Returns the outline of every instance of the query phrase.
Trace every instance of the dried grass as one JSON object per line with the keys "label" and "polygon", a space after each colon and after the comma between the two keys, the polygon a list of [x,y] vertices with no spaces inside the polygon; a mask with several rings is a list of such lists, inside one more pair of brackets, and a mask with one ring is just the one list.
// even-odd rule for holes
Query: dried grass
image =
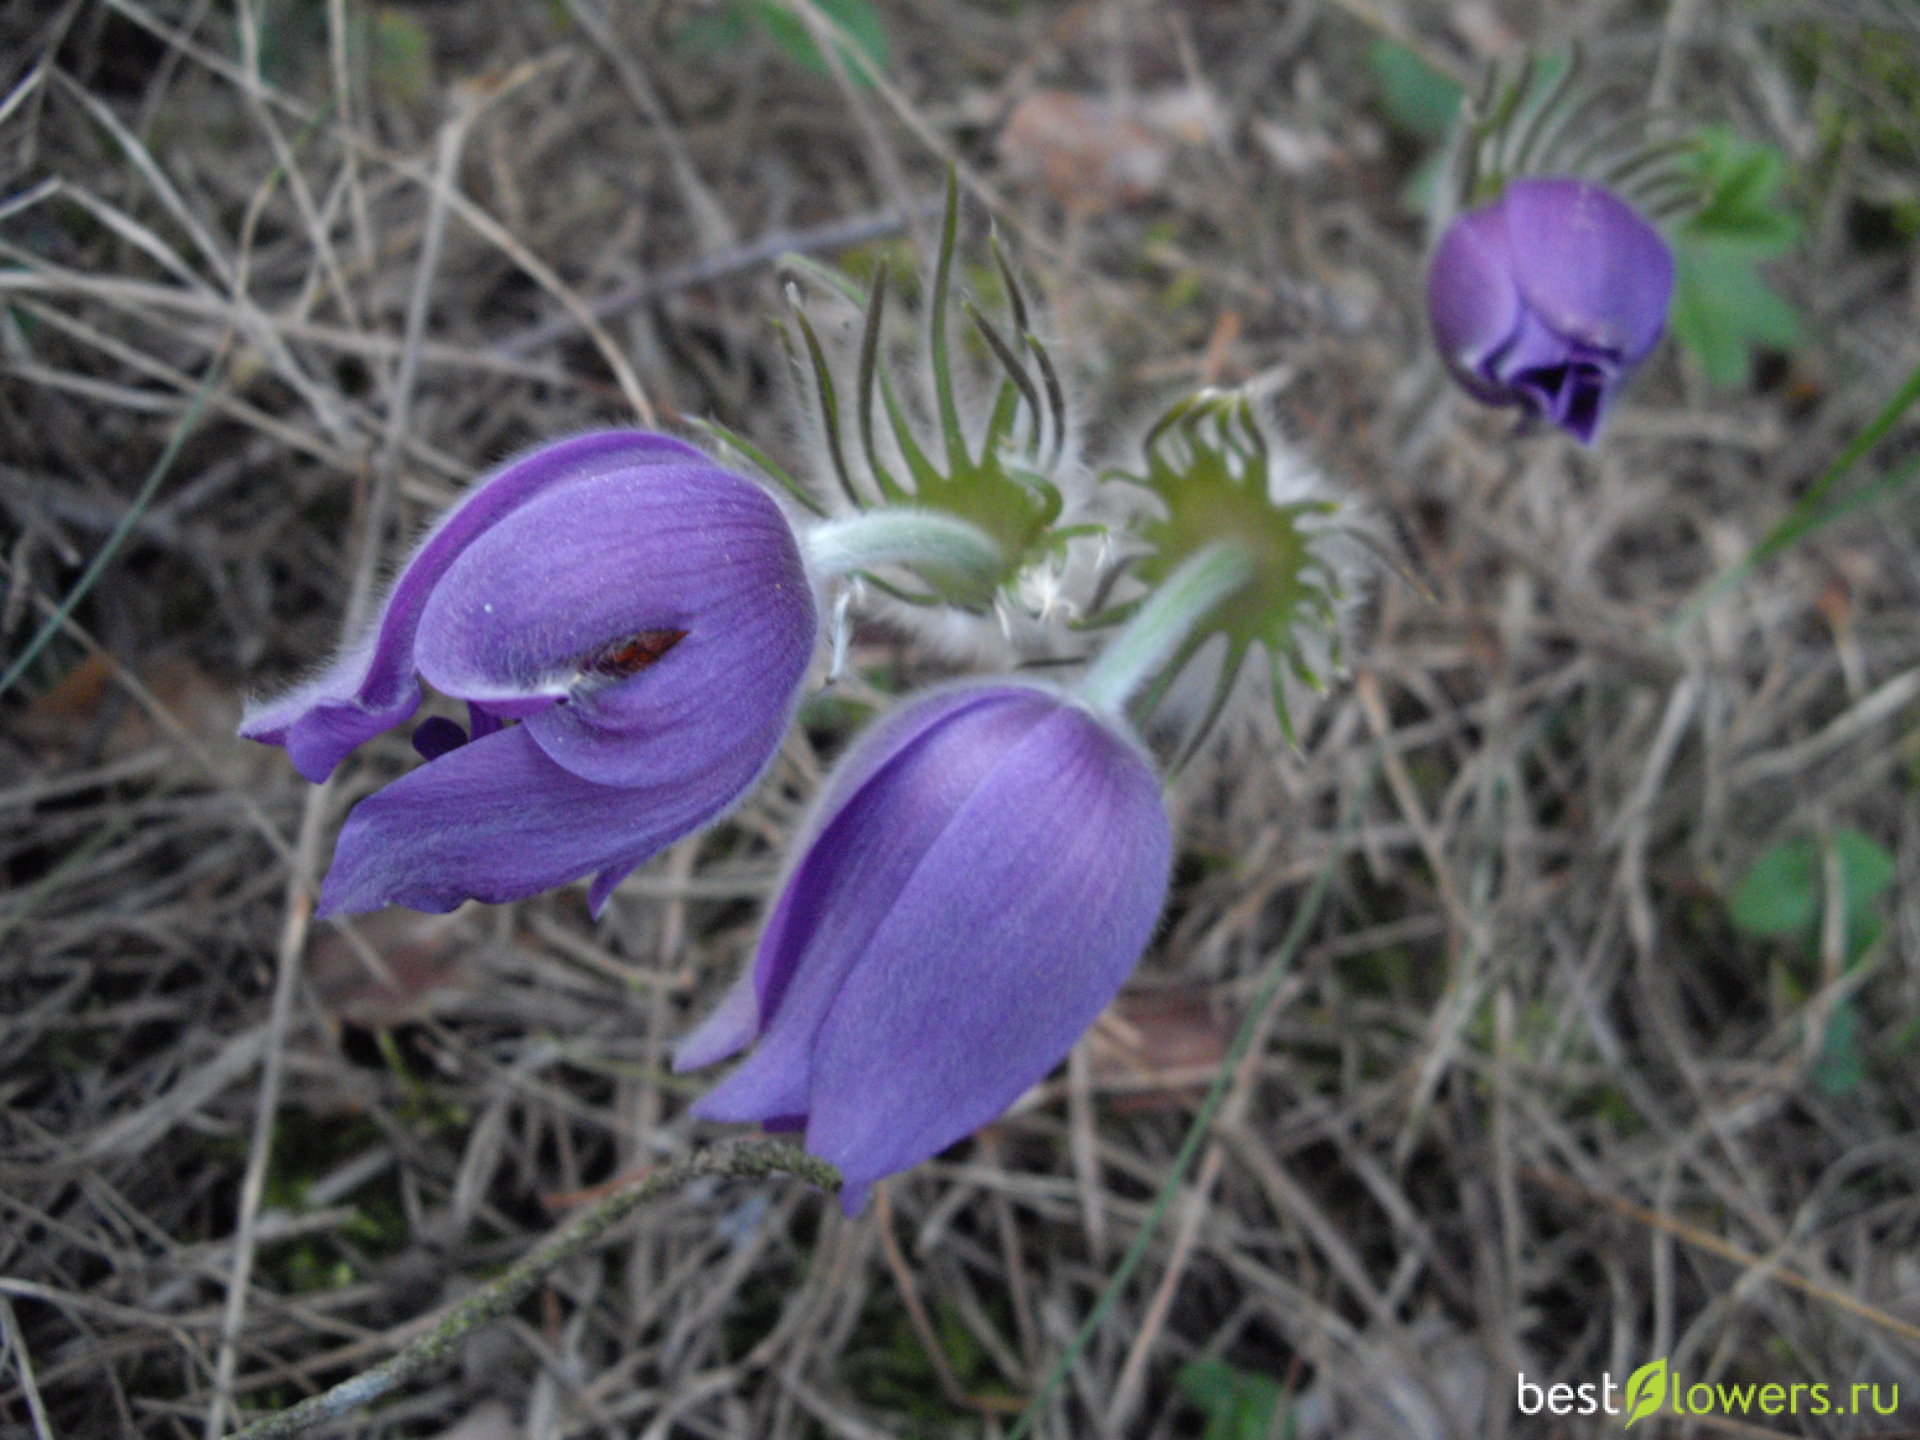
{"label": "dried grass", "polygon": [[[1734,118],[1819,172],[1808,253],[1780,270],[1816,339],[1764,387],[1717,395],[1663,352],[1593,453],[1454,402],[1421,343],[1418,229],[1394,198],[1409,155],[1376,118],[1363,60],[1373,6],[891,6],[888,83],[802,73],[763,45],[689,59],[668,43],[683,8],[295,5],[79,0],[0,11],[0,430],[8,656],[23,648],[117,525],[127,542],[0,711],[0,1428],[31,1437],[209,1435],[366,1367],[612,1179],[684,1154],[701,1139],[664,1050],[743,962],[781,848],[838,738],[801,730],[743,812],[643,871],[595,926],[574,892],[436,922],[310,927],[307,898],[344,808],[405,763],[391,736],[318,789],[230,735],[239,702],[321,656],[409,534],[490,462],[537,439],[609,421],[711,415],[782,446],[777,250],[891,243],[954,156],[1037,272],[1099,456],[1180,385],[1262,379],[1307,452],[1389,521],[1422,585],[1379,588],[1354,677],[1326,700],[1294,753],[1234,733],[1194,764],[1174,797],[1186,848],[1168,921],[1131,990],[1167,1003],[1109,1016],[1090,1056],[971,1144],[900,1179],[855,1223],[796,1186],[702,1187],[656,1205],[420,1390],[336,1433],[675,1437],[999,1434],[1091,1306],[1178,1148],[1221,1023],[1240,1017],[1306,885],[1330,869],[1330,898],[1168,1227],[1041,1423],[1047,1436],[1198,1435],[1175,1376],[1199,1356],[1282,1381],[1301,1437],[1545,1435],[1514,1409],[1514,1375],[1582,1381],[1662,1354],[1689,1377],[1894,1382],[1920,1404],[1920,804],[1920,543],[1910,496],[1814,537],[1672,636],[1682,602],[1757,539],[1920,358],[1920,261],[1863,235],[1861,214],[1916,179],[1854,138],[1831,144],[1787,52],[1815,18],[1851,45],[1870,15],[1766,5],[1582,6],[1588,41],[1658,68],[1681,105]],[[1185,139],[1146,196],[1050,195],[998,172],[996,126],[1037,90],[1076,90],[1116,105],[1199,86],[1222,125]],[[1847,824],[1876,836],[1900,864],[1883,938],[1851,969],[1832,934],[1811,969],[1729,928],[1724,897],[1757,854],[1786,834]],[[1858,1086],[1829,1095],[1811,1075],[1825,1018],[1849,1002],[1869,1059]],[[1409,37],[1460,62],[1532,27],[1534,5]],[[920,680],[930,665],[880,629],[861,634],[857,670]],[[205,384],[207,407],[140,513],[128,506]]]}

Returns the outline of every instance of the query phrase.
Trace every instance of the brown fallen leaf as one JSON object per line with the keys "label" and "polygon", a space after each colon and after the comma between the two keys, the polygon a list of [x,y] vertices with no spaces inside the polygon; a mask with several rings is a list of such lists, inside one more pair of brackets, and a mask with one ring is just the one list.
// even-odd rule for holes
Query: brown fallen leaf
{"label": "brown fallen leaf", "polygon": [[89,655],[28,706],[15,722],[18,734],[35,744],[63,748],[81,732],[95,724],[113,689],[113,673],[105,657],[97,652]]}
{"label": "brown fallen leaf", "polygon": [[1233,1033],[1232,1018],[1217,1008],[1205,991],[1188,989],[1121,994],[1100,1019],[1091,1036],[1091,1074],[1095,1090],[1117,1092],[1113,1107],[1120,1112],[1184,1107],[1211,1078],[1225,1058]]}
{"label": "brown fallen leaf", "polygon": [[155,716],[128,690],[113,662],[102,652],[91,653],[37,699],[14,721],[18,735],[51,756],[63,756],[93,744],[97,727],[110,716],[110,727],[100,741],[102,757],[111,761],[176,739],[175,729],[212,763],[223,779],[248,785],[265,778],[276,764],[273,749],[239,739],[236,732],[243,708],[233,690],[213,680],[186,655],[162,653],[125,668],[160,706],[165,718]]}

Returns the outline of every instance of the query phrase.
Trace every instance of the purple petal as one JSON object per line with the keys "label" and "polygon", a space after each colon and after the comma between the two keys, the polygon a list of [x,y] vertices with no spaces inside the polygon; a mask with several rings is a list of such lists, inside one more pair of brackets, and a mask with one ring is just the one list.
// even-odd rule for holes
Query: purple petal
{"label": "purple petal", "polygon": [[818,1036],[807,1142],[810,1151],[840,1168],[847,1181],[842,1203],[854,1214],[871,1182],[929,1157],[995,1118],[1059,1062],[1117,992],[1149,940],[1165,899],[1172,841],[1157,778],[1137,754],[1082,712],[1066,710],[1028,737],[955,821],[873,938]]}
{"label": "purple petal", "polygon": [[[941,740],[940,763],[956,773],[969,773],[989,752],[984,746],[977,755],[959,756],[958,748],[1006,744],[1047,713],[1053,699],[1026,687],[965,684],[927,692],[894,709],[861,734],[857,744],[839,760],[791,848],[800,859],[794,871],[807,864],[822,833],[830,827],[844,837],[843,813],[869,784],[909,752],[918,750],[949,724],[965,717],[966,723],[950,740]],[[799,884],[792,873],[781,887],[780,900],[766,924],[751,971],[762,1017],[770,1017],[786,990],[812,922],[799,912],[812,910],[812,901],[802,902],[820,880]],[[789,926],[802,933],[800,940],[789,940]],[[838,841],[821,852],[824,858],[840,847]],[[1001,714],[968,714],[990,709]]]}
{"label": "purple petal", "polygon": [[476,740],[504,728],[504,721],[498,714],[478,705],[470,704],[468,708],[471,725],[471,738]]}
{"label": "purple petal", "polygon": [[1674,259],[1659,233],[1629,205],[1599,185],[1564,177],[1539,177],[1513,181],[1501,197],[1515,277],[1524,304],[1543,324],[1565,340],[1611,355],[1630,368],[1650,353],[1663,331],[1674,282]]}
{"label": "purple petal", "polygon": [[1521,299],[1514,281],[1504,218],[1498,206],[1488,206],[1461,216],[1448,229],[1434,255],[1428,278],[1428,307],[1437,349],[1458,380],[1479,398],[1495,404],[1506,397],[1486,384],[1485,367],[1489,357],[1510,341],[1521,320]]}
{"label": "purple petal", "polygon": [[667,437],[634,431],[605,431],[559,442],[517,459],[475,485],[429,532],[401,573],[373,625],[330,668],[274,702],[250,709],[238,732],[245,737],[285,747],[296,769],[309,781],[323,781],[351,749],[408,718],[419,705],[420,691],[414,675],[414,637],[423,607],[447,568],[479,537],[530,500],[557,487],[632,467],[691,461],[710,464],[696,449]]}
{"label": "purple petal", "polygon": [[1172,842],[1155,775],[1136,750],[1091,715],[1052,695],[1005,686],[981,688],[977,705],[956,704],[930,724],[917,725],[913,706],[887,735],[895,750],[832,815],[791,880],[761,948],[761,1009],[768,1017],[760,1049],[694,1109],[709,1118],[755,1120],[806,1114],[808,1149],[842,1169],[848,1213],[858,1211],[873,1181],[925,1159],[995,1117],[1058,1062],[1120,986],[1150,935],[1164,897]]}
{"label": "purple petal", "polygon": [[[791,875],[781,883],[779,900],[764,929],[756,964],[748,965],[712,1013],[674,1047],[673,1070],[680,1073],[714,1064],[743,1050],[763,1033],[761,993],[783,993],[799,955],[799,947],[784,942],[798,898],[810,888],[793,884]],[[912,705],[899,706],[863,732],[854,748],[837,763],[814,807],[808,826],[795,836],[789,851],[806,864],[819,829],[829,826],[865,783],[938,725],[960,711],[995,702],[999,692],[974,685],[923,694]]]}
{"label": "purple petal", "polygon": [[749,965],[729,988],[718,1006],[691,1032],[674,1046],[672,1065],[675,1073],[700,1068],[739,1053],[760,1034],[759,1006],[754,979],[754,968]]}
{"label": "purple petal", "polygon": [[643,784],[661,773],[723,764],[746,748],[766,759],[783,731],[815,642],[814,602],[790,528],[775,504],[753,484],[704,462],[604,475],[543,495],[472,543],[447,571],[420,616],[417,645],[421,674],[437,688],[493,709],[528,713],[527,729],[554,760],[583,778],[614,785]]}
{"label": "purple petal", "polygon": [[743,784],[737,772],[669,776],[646,788],[614,788],[585,781],[551,761],[521,725],[478,738],[414,770],[357,804],[343,827],[317,912],[320,916],[360,913],[393,903],[428,912],[447,912],[469,898],[497,903],[529,896],[613,867],[622,875],[653,853],[712,818],[736,798]]}
{"label": "purple petal", "polygon": [[[1017,686],[952,692],[905,708],[847,758],[858,788],[835,784],[819,813],[829,818],[788,880],[761,940],[753,972],[756,1030],[767,1030],[766,1040],[742,1066],[694,1106],[696,1115],[734,1122],[808,1110],[811,1044],[847,972],[953,818],[1002,761],[1007,751],[1062,705],[1057,698]],[[744,1045],[737,1019],[728,1019],[724,1032],[696,1032],[675,1065],[681,1070],[721,1058]],[[735,1044],[720,1050],[721,1033]]]}
{"label": "purple petal", "polygon": [[1488,367],[1508,395],[1586,443],[1591,443],[1605,408],[1622,377],[1622,366],[1615,357],[1563,340],[1528,313],[1512,345],[1495,357]]}

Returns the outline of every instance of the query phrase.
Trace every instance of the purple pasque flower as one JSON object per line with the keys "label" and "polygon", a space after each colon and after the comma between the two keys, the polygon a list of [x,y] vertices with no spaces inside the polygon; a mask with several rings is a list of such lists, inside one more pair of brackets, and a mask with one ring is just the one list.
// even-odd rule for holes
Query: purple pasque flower
{"label": "purple pasque flower", "polygon": [[1674,284],[1674,262],[1669,248],[1653,226],[1616,194],[1592,182],[1566,177],[1535,177],[1512,180],[1495,202],[1461,214],[1447,230],[1435,252],[1428,280],[1428,304],[1436,344],[1451,373],[1471,394],[1488,403],[1518,405],[1544,417],[1585,443],[1590,443],[1613,396],[1661,337]]}
{"label": "purple pasque flower", "polygon": [[342,829],[317,913],[359,913],[391,902],[438,913],[471,898],[500,903],[596,874],[588,899],[597,914],[616,883],[653,853],[718,816],[753,783],[783,738],[816,639],[815,601],[790,526],[767,494],[681,441],[638,431],[604,431],[563,440],[510,462],[480,483],[428,533],[398,577],[368,633],[329,669],[280,700],[250,710],[240,734],[286,748],[300,774],[318,783],[358,744],[411,718],[421,699],[421,680],[468,704],[472,734],[444,718],[425,721],[413,738],[428,762],[358,804]]}
{"label": "purple pasque flower", "polygon": [[828,783],[801,858],[788,877],[751,966],[711,1017],[677,1047],[675,1069],[703,1067],[759,1041],[749,1059],[692,1107],[701,1118],[804,1130],[807,1150],[841,1170],[846,1212],[857,1213],[874,1181],[922,1161],[996,1118],[1065,1055],[1119,988],[1150,937],[1166,893],[1172,840],[1155,771],[1133,743],[1104,718],[1061,695],[1021,685],[988,682],[939,692],[905,705],[858,742]]}

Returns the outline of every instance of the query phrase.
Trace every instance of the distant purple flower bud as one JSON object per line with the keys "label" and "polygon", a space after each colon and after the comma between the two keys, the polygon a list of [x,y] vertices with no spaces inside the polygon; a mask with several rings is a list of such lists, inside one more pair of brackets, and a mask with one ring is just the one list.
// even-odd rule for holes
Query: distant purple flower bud
{"label": "distant purple flower bud", "polygon": [[246,716],[240,734],[285,748],[304,777],[321,782],[353,747],[413,716],[423,680],[469,706],[471,734],[439,716],[422,723],[413,741],[428,762],[361,802],[347,819],[322,891],[319,914],[357,913],[391,903],[446,912],[470,897],[495,902],[525,897],[597,872],[589,900],[596,913],[620,879],[659,849],[715,818],[751,785],[781,742],[815,641],[815,604],[793,535],[778,507],[758,487],[670,437],[612,430],[561,441],[513,461],[480,483],[428,534],[398,578],[368,634],[325,673]]}
{"label": "distant purple flower bud", "polygon": [[710,1064],[759,1041],[750,1058],[693,1107],[702,1118],[804,1130],[807,1149],[841,1170],[846,1212],[857,1213],[874,1181],[919,1163],[994,1119],[1059,1062],[1120,987],[1152,933],[1167,887],[1172,840],[1156,774],[1142,754],[1103,718],[1052,692],[1008,684],[976,684],[935,694],[905,706],[860,741],[829,781],[803,857],[789,876],[751,967],[711,1017],[677,1048],[680,1071]]}
{"label": "distant purple flower bud", "polygon": [[1589,444],[1614,396],[1634,368],[1652,351],[1663,331],[1674,284],[1674,258],[1658,232],[1624,201],[1595,183],[1564,177],[1535,177],[1511,181],[1496,201],[1458,217],[1442,237],[1428,277],[1428,305],[1441,358],[1464,388],[1486,403],[1520,405]]}

